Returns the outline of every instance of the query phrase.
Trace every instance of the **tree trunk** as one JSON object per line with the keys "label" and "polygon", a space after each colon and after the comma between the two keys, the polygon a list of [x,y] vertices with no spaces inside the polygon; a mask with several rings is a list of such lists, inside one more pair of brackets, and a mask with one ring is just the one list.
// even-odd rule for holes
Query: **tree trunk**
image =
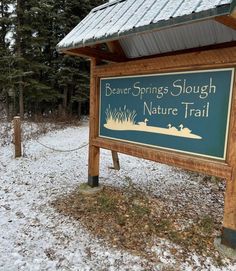
{"label": "tree trunk", "polygon": [[6,94],[6,103],[5,107],[7,119],[8,121],[11,120],[10,111],[10,106],[9,108],[10,104],[10,103],[9,99],[10,101],[8,94]]}
{"label": "tree trunk", "polygon": [[[21,38],[21,36],[20,29],[22,25],[22,19],[23,21],[22,15],[20,11],[22,7],[22,2],[23,1],[19,0],[17,2],[17,9],[16,7],[17,13],[17,19],[16,38],[16,49],[17,47],[16,54],[19,60],[22,55]],[[23,83],[23,78],[21,75],[19,78],[19,111],[21,119],[23,120],[24,116],[24,101],[23,94],[24,90]]]}
{"label": "tree trunk", "polygon": [[20,115],[21,119],[24,119],[24,105],[23,90],[23,86],[21,81],[19,84],[19,107]]}
{"label": "tree trunk", "polygon": [[82,104],[80,101],[79,101],[78,104],[78,117],[80,121],[81,118]]}
{"label": "tree trunk", "polygon": [[68,99],[68,86],[65,86],[63,96],[63,114],[62,112],[64,118],[65,116],[66,118],[67,113],[67,109]]}

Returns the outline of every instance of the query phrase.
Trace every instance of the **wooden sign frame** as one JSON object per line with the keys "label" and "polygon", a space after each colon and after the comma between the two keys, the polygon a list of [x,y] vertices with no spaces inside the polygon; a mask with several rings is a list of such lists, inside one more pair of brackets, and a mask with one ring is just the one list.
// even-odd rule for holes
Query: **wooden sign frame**
{"label": "wooden sign frame", "polygon": [[228,135],[228,127],[230,115],[232,92],[235,68],[220,69],[180,72],[163,73],[143,75],[110,77],[100,79],[99,124],[99,137],[111,139],[124,142],[182,153],[224,161],[226,158]]}
{"label": "wooden sign frame", "polygon": [[228,140],[226,159],[222,161],[185,154],[128,143],[118,141],[99,137],[99,97],[100,79],[106,77],[127,76],[153,74],[159,74],[163,73],[210,69],[234,68],[236,65],[236,47],[231,47],[187,53],[169,56],[164,56],[142,60],[138,60],[121,63],[111,64],[99,65],[96,59],[91,59],[91,75],[90,106],[90,127],[89,150],[88,181],[89,185],[93,187],[98,186],[99,180],[99,149],[102,148],[145,159],[178,167],[215,176],[221,177],[227,180],[227,188],[225,196],[225,206],[223,227],[222,243],[234,248],[236,248],[236,82],[234,77]]}

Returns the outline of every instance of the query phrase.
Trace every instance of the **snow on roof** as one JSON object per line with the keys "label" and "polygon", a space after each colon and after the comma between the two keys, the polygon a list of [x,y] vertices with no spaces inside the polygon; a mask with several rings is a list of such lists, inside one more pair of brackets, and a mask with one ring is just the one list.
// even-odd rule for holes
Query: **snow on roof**
{"label": "snow on roof", "polygon": [[230,14],[233,9],[236,5],[236,0],[152,0],[114,0],[95,8],[58,44],[58,49],[65,49],[85,46],[125,37],[135,33],[143,33],[172,26],[199,20],[206,19],[217,16]]}

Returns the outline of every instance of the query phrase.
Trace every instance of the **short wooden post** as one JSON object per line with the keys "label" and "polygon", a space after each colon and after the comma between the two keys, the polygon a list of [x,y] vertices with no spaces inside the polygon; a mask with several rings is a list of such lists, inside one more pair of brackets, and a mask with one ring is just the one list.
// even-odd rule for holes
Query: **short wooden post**
{"label": "short wooden post", "polygon": [[99,185],[99,167],[100,149],[97,147],[93,145],[93,139],[94,139],[98,136],[99,122],[98,116],[99,108],[99,101],[98,84],[97,79],[94,75],[94,70],[96,66],[97,62],[97,60],[95,59],[91,59],[91,63],[90,92],[90,107],[89,128],[89,151],[88,172],[88,185],[91,187],[98,187]]}
{"label": "short wooden post", "polygon": [[15,158],[17,158],[22,156],[22,152],[21,135],[21,121],[20,117],[17,116],[13,118],[14,135],[15,154]]}
{"label": "short wooden post", "polygon": [[112,151],[112,156],[114,169],[116,170],[120,170],[120,166],[118,154],[116,151]]}

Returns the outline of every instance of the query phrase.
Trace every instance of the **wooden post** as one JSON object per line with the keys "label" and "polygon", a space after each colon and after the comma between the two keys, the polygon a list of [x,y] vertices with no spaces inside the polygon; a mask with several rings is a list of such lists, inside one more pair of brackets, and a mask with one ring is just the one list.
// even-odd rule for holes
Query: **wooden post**
{"label": "wooden post", "polygon": [[229,135],[228,157],[227,158],[228,162],[232,167],[232,171],[231,178],[227,179],[225,197],[224,213],[223,228],[221,242],[222,244],[232,248],[236,250],[236,80],[234,86],[234,91],[232,105],[231,118],[230,123],[231,123]]}
{"label": "wooden post", "polygon": [[236,172],[235,169],[231,180],[227,180],[227,184],[225,196],[224,216],[223,227],[221,242],[224,245],[231,248],[236,249]]}
{"label": "wooden post", "polygon": [[98,136],[99,122],[99,118],[98,114],[99,110],[99,99],[98,84],[97,79],[94,75],[94,70],[96,66],[97,62],[97,60],[93,58],[91,59],[90,92],[90,107],[89,128],[89,151],[88,172],[88,185],[92,187],[98,187],[99,185],[99,161],[100,151],[99,147],[95,146],[92,145],[92,141]]}
{"label": "wooden post", "polygon": [[112,156],[114,169],[116,170],[120,170],[120,166],[118,154],[116,151],[112,151]]}
{"label": "wooden post", "polygon": [[16,116],[18,117],[14,117],[13,122],[14,132],[14,136],[15,152],[15,158],[21,157],[22,155],[21,138],[21,121],[20,117]]}

